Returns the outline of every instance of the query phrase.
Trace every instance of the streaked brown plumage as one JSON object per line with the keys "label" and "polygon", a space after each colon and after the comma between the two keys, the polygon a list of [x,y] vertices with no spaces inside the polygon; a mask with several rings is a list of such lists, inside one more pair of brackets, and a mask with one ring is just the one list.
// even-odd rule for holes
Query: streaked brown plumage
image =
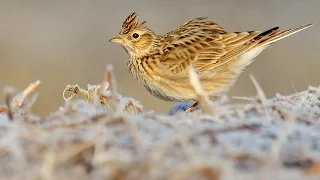
{"label": "streaked brown plumage", "polygon": [[245,67],[251,63],[258,54],[272,43],[309,27],[313,24],[310,24],[283,31],[276,27],[262,33],[261,31],[236,32],[227,32],[216,23],[206,20],[206,18],[198,18],[190,20],[176,29],[164,35],[157,35],[151,30],[145,26],[145,22],[140,23],[137,18],[137,13],[131,13],[124,22],[118,37],[112,39],[109,41],[121,44],[130,56],[130,58],[127,64],[130,72],[151,94],[161,99],[169,101],[196,101],[197,97],[189,82],[188,71],[189,67],[194,67],[198,73],[202,86],[212,99],[227,91],[234,83]]}

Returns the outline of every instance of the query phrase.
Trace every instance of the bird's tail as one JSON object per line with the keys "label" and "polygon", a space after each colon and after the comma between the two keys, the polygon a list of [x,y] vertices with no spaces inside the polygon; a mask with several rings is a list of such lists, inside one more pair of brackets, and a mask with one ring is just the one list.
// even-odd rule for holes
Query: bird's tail
{"label": "bird's tail", "polygon": [[289,36],[305,29],[312,26],[314,24],[309,24],[305,25],[297,27],[282,31],[277,27],[272,29],[270,29],[274,31],[272,33],[268,33],[271,31],[269,30],[264,32],[257,36],[257,37],[261,36],[265,36],[263,35],[268,34],[265,38],[258,43],[256,47],[269,45],[277,41]]}
{"label": "bird's tail", "polygon": [[236,63],[243,68],[250,64],[254,61],[256,56],[259,54],[266,48],[273,43],[284,38],[303,30],[313,25],[311,24],[301,26],[282,31],[277,27],[270,29],[261,33],[260,34],[253,38],[252,43],[257,43],[251,49],[239,57],[238,61]]}

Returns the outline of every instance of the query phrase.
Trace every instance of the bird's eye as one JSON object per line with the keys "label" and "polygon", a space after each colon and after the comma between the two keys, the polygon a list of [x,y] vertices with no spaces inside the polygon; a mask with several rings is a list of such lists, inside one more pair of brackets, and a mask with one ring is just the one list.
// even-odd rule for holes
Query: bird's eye
{"label": "bird's eye", "polygon": [[137,33],[135,33],[131,36],[136,39],[139,37],[139,34]]}

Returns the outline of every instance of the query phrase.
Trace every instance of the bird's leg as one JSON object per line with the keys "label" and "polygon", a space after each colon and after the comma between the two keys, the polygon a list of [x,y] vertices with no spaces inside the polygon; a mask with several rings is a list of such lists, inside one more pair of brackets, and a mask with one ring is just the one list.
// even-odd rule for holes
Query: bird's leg
{"label": "bird's leg", "polygon": [[[191,112],[195,107],[199,104],[198,101],[196,102],[186,109],[184,112],[187,113]],[[214,96],[210,98],[211,101],[215,101],[219,98],[216,96]]]}
{"label": "bird's leg", "polygon": [[[185,110],[185,113],[188,113],[192,111],[199,103],[197,100],[196,102],[189,107]],[[194,57],[192,59],[193,62],[196,62],[198,59],[199,53],[196,53]],[[200,82],[198,79],[199,83],[200,83]]]}
{"label": "bird's leg", "polygon": [[189,113],[190,112],[198,105],[198,101],[196,102],[189,107],[185,110],[185,113]]}

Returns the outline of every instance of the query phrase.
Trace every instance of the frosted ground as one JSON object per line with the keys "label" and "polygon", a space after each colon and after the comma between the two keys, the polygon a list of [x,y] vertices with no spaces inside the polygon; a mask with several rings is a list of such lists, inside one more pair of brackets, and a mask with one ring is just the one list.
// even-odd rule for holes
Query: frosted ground
{"label": "frosted ground", "polygon": [[243,98],[239,104],[231,104],[226,97],[208,105],[211,110],[211,114],[204,114],[201,107],[188,114],[181,111],[189,106],[184,103],[176,105],[168,115],[160,115],[154,112],[146,112],[138,101],[131,98],[123,97],[107,83],[96,86],[87,86],[91,90],[87,91],[77,86],[70,86],[66,88],[81,96],[74,97],[56,111],[45,117],[40,117],[32,113],[31,108],[36,96],[24,98],[22,103],[13,104],[21,99],[21,94],[13,98],[10,108],[3,106],[0,112],[0,179],[211,179],[238,180],[275,179],[320,179],[320,87],[310,87],[305,91],[286,96],[279,95],[267,100],[258,89],[258,97]]}

